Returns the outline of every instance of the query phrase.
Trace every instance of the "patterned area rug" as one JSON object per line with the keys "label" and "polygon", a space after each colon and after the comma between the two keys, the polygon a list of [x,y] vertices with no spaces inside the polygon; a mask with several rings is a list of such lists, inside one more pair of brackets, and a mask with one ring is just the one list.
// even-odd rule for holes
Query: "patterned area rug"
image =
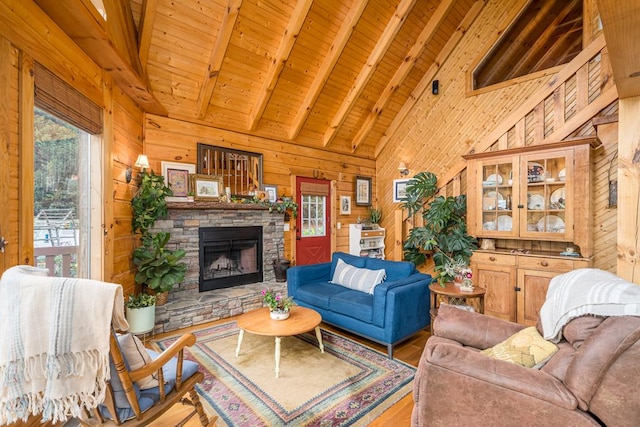
{"label": "patterned area rug", "polygon": [[[387,359],[386,354],[375,351],[340,335],[322,329],[322,336],[325,352],[321,354],[314,332],[281,339],[280,377],[275,379],[274,338],[245,333],[239,356],[235,356],[239,329],[233,321],[195,332],[198,340],[195,346],[185,350],[186,357],[199,363],[206,379],[197,387],[208,413],[219,415],[218,425],[241,426],[365,426],[396,402],[411,391],[415,368],[400,361]],[[163,350],[176,341],[177,335],[153,342],[156,349]]]}

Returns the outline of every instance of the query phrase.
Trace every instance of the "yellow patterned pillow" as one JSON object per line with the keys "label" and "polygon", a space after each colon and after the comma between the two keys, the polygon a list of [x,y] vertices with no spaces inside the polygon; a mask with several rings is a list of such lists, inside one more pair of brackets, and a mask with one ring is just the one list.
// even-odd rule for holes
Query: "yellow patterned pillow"
{"label": "yellow patterned pillow", "polygon": [[513,363],[530,368],[538,369],[542,367],[553,354],[557,353],[558,347],[554,344],[545,340],[538,332],[534,326],[521,330],[504,341],[492,347],[480,352],[493,358]]}

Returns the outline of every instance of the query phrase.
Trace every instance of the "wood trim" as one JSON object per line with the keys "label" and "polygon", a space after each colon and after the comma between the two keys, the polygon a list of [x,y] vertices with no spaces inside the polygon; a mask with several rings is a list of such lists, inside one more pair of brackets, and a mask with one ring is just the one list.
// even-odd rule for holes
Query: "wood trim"
{"label": "wood trim", "polygon": [[403,229],[403,215],[404,211],[401,209],[396,209],[394,212],[394,224],[395,236],[393,248],[393,260],[399,261],[403,259],[403,244],[404,240]]}
{"label": "wood trim", "polygon": [[[600,147],[601,143],[597,136],[590,136],[588,137],[581,137],[571,138],[553,143],[507,149],[500,152],[500,156],[509,156],[538,151],[542,149],[562,149],[579,145],[590,144],[593,149]],[[474,159],[495,158],[497,153],[493,151],[484,151],[486,152],[474,153],[461,156],[466,160]]]}
{"label": "wood trim", "polygon": [[532,73],[519,77],[508,80],[478,89],[468,89],[464,96],[470,97],[483,94],[508,87],[511,87],[532,80],[543,78],[547,76],[555,74],[562,70],[563,66],[561,65]]}
{"label": "wood trim", "polygon": [[327,147],[331,143],[364,89],[398,33],[414,5],[417,0],[402,0],[398,5],[393,15],[369,56],[349,92],[331,121],[330,124],[323,137],[323,147]]}
{"label": "wood trim", "polygon": [[248,128],[253,131],[257,126],[278,81],[278,79],[285,65],[294,46],[305,19],[313,3],[313,0],[297,0],[296,6],[288,23],[283,37],[277,50],[275,55],[271,60],[271,66],[266,74],[266,76],[258,95],[257,100],[253,106],[249,115],[248,124]]}
{"label": "wood trim", "polygon": [[106,22],[108,36],[115,46],[121,56],[127,59],[129,64],[137,74],[144,76],[142,69],[137,41],[136,29],[129,0],[112,0],[103,2],[108,19]]}
{"label": "wood trim", "polygon": [[440,3],[440,4],[407,54],[405,55],[404,60],[391,79],[374,105],[364,123],[357,132],[355,137],[351,143],[352,152],[356,151],[358,147],[366,138],[375,125],[380,115],[396,91],[402,84],[413,68],[418,58],[424,49],[425,45],[429,43],[446,18],[448,13],[456,0],[446,0]]}
{"label": "wood trim", "polygon": [[[9,102],[5,99],[0,105],[0,162],[3,166],[0,170],[0,205],[6,208],[10,206],[10,173],[11,169],[10,154],[10,127],[11,107]],[[10,42],[0,36],[0,92],[7,96],[10,92],[12,63],[11,56],[12,47]],[[0,239],[4,238],[9,245],[13,245],[10,238],[10,215],[4,214],[0,218]],[[10,247],[4,249],[4,253],[0,253],[0,275],[8,266],[5,260],[9,258]]]}
{"label": "wood trim", "polygon": [[18,240],[19,254],[19,263],[27,265],[33,265],[34,259],[33,246],[34,226],[33,221],[34,201],[34,83],[33,58],[22,51],[20,57],[19,90],[19,154],[20,158],[19,167],[19,236]]}
{"label": "wood trim", "polygon": [[[114,107],[112,78],[104,72],[104,99],[105,107],[103,111],[103,128],[101,146],[102,154],[100,171],[92,175],[92,181],[101,182],[101,193],[99,203],[91,202],[91,229],[96,231],[91,234],[92,253],[99,253],[99,257],[92,257],[92,265],[91,274],[95,279],[112,282],[113,277],[115,248],[114,243],[115,235],[114,212],[114,189],[113,164],[114,122],[113,111]],[[99,271],[95,271],[93,258],[99,258],[95,261],[101,262]],[[99,224],[93,215],[101,215]],[[97,212],[98,207],[103,208]]]}
{"label": "wood trim", "polygon": [[289,132],[289,137],[292,141],[297,137],[320,93],[342,53],[355,27],[368,3],[368,0],[356,0],[342,24],[328,52],[319,68],[302,104],[299,108]]}
{"label": "wood trim", "polygon": [[454,33],[440,52],[431,66],[414,89],[411,94],[376,145],[375,150],[375,157],[377,158],[390,140],[393,138],[402,125],[405,119],[426,90],[431,86],[431,82],[436,74],[444,64],[455,49],[466,33],[467,29],[471,26],[480,13],[487,0],[478,0],[472,6],[467,13]]}
{"label": "wood trim", "polygon": [[242,0],[228,0],[227,6],[221,21],[221,25],[219,30],[212,50],[210,54],[209,63],[197,100],[198,110],[198,119],[203,120],[210,102],[224,58],[224,56],[230,42],[232,33],[239,14],[239,11],[242,4]]}

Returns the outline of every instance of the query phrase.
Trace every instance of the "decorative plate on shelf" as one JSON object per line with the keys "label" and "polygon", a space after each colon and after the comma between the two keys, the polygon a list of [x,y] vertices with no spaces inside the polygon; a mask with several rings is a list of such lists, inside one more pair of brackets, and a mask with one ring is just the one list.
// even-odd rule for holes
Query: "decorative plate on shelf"
{"label": "decorative plate on shelf", "polygon": [[488,183],[488,185],[494,185],[496,184],[501,185],[503,181],[503,179],[501,175],[497,174],[491,174],[484,182]]}
{"label": "decorative plate on shelf", "polygon": [[528,162],[528,167],[527,172],[528,182],[530,183],[543,182],[545,179],[545,173],[544,168],[541,164],[534,162]]}
{"label": "decorative plate on shelf", "polygon": [[565,229],[565,224],[563,220],[559,217],[554,215],[547,215],[541,219],[538,223],[538,231],[543,232],[564,233]]}
{"label": "decorative plate on shelf", "polygon": [[566,177],[566,174],[565,169],[562,169],[558,174],[558,180],[564,182]]}
{"label": "decorative plate on shelf", "polygon": [[503,200],[504,198],[500,192],[494,191],[489,191],[483,196],[486,198],[490,198],[499,200]]}
{"label": "decorative plate on shelf", "polygon": [[508,215],[501,215],[497,217],[497,225],[498,230],[503,231],[512,231],[512,217]]}
{"label": "decorative plate on shelf", "polygon": [[543,195],[534,194],[529,196],[528,204],[527,206],[529,210],[543,210],[545,207],[545,201]]}
{"label": "decorative plate on shelf", "polygon": [[560,205],[564,207],[565,201],[565,188],[560,188],[554,191],[553,191],[550,197],[550,201],[551,203]]}

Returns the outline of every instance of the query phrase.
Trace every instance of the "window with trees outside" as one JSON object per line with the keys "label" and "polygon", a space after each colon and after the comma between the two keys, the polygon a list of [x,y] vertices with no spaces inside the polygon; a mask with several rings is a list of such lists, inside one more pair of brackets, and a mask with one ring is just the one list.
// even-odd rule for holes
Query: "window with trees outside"
{"label": "window with trees outside", "polygon": [[302,203],[300,211],[301,217],[302,237],[310,237],[325,236],[326,234],[325,214],[326,204],[326,196],[314,195],[306,195],[302,194]]}

